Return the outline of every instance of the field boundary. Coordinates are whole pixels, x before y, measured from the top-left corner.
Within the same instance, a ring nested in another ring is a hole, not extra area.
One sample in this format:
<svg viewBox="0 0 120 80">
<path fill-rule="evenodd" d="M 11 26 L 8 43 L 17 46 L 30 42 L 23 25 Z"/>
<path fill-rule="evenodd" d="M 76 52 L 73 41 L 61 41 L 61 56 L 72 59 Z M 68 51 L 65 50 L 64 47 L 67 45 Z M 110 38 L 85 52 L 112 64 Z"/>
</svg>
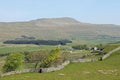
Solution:
<svg viewBox="0 0 120 80">
<path fill-rule="evenodd" d="M 120 50 L 120 46 L 116 48 L 109 52 L 103 56 L 102 55 L 102 60 L 106 59 L 107 58 L 113 53 L 119 50 Z"/>
<path fill-rule="evenodd" d="M 66 66 L 72 62 L 74 63 L 77 62 L 93 62 L 98 60 L 96 59 L 76 59 L 78 60 L 74 60 L 68 61 L 70 60 L 66 61 L 60 65 L 57 65 L 56 67 L 42 68 L 32 68 L 20 70 L 13 71 L 1 74 L 0 75 L 1 77 L 14 74 L 17 74 L 29 72 L 37 72 L 41 73 L 46 72 L 50 72 L 60 70 L 64 68 Z"/>
<path fill-rule="evenodd" d="M 29 72 L 40 72 L 38 73 L 46 72 L 50 72 L 60 70 L 64 68 L 64 67 L 70 63 L 70 61 L 66 61 L 60 65 L 56 66 L 56 67 L 42 68 L 32 68 L 20 70 L 13 71 L 1 74 L 0 75 L 1 77 L 14 74 L 17 74 Z"/>
</svg>

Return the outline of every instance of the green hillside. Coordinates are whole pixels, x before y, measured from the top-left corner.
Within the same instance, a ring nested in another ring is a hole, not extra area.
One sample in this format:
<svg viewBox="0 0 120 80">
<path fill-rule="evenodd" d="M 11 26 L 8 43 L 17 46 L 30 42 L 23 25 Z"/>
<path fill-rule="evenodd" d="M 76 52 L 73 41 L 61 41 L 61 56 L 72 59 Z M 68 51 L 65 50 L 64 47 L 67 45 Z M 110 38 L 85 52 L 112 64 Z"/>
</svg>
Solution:
<svg viewBox="0 0 120 80">
<path fill-rule="evenodd" d="M 119 25 L 105 24 L 93 24 L 80 22 L 76 20 L 71 18 L 66 17 L 64 18 L 47 18 L 34 20 L 23 22 L 0 22 L 0 42 L 2 43 L 3 41 L 12 39 L 19 38 L 21 35 L 32 36 L 36 37 L 38 39 L 67 39 L 75 41 L 86 42 L 115 42 L 120 40 L 120 27 Z"/>
<path fill-rule="evenodd" d="M 104 54 L 104 52 L 108 53 L 110 51 L 120 46 L 120 43 L 115 44 L 117 43 L 113 44 L 110 44 L 105 46 L 103 52 Z"/>
</svg>

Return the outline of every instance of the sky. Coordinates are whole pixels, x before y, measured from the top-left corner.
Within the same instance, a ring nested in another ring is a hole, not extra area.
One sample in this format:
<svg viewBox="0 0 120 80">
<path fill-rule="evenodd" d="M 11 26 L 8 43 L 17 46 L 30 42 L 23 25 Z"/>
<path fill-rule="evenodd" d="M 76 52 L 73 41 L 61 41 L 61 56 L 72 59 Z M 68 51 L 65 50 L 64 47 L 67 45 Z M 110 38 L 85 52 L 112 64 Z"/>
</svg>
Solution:
<svg viewBox="0 0 120 80">
<path fill-rule="evenodd" d="M 43 18 L 53 18 L 66 17 L 70 17 L 82 22 L 92 23 L 99 24 L 116 24 L 120 25 L 120 0 L 0 0 L 0 22 L 5 22 L 22 21 L 26 21 Z"/>
</svg>

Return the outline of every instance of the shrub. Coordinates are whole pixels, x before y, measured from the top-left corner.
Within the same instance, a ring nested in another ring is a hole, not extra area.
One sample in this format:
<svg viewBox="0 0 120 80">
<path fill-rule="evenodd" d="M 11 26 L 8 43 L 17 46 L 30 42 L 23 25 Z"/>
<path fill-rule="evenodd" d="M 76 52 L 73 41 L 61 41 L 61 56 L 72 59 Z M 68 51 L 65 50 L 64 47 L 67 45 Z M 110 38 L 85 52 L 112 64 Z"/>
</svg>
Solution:
<svg viewBox="0 0 120 80">
<path fill-rule="evenodd" d="M 35 63 L 35 67 L 34 65 L 35 68 L 38 66 L 39 62 L 43 61 L 48 55 L 48 52 L 46 51 L 38 51 L 30 53 L 26 56 L 27 62 L 31 63 Z"/>
<path fill-rule="evenodd" d="M 80 50 L 87 49 L 87 46 L 85 45 L 75 45 L 77 46 L 72 46 L 73 49 Z"/>
<path fill-rule="evenodd" d="M 100 58 L 97 60 L 102 61 L 102 57 L 98 57 Z"/>
<path fill-rule="evenodd" d="M 49 67 L 55 64 L 53 63 L 55 62 L 61 57 L 59 51 L 60 53 L 60 49 L 58 48 L 53 50 L 52 50 L 44 60 L 40 62 L 40 67 Z"/>
<path fill-rule="evenodd" d="M 34 51 L 36 52 L 32 52 L 27 55 L 27 58 L 28 62 L 34 62 L 32 63 L 36 62 L 41 61 L 48 55 L 47 51 Z"/>
<path fill-rule="evenodd" d="M 14 53 L 10 54 L 8 57 L 7 55 L 6 61 L 3 67 L 4 71 L 7 72 L 15 70 L 21 66 L 24 61 L 24 55 L 20 53 Z"/>
</svg>

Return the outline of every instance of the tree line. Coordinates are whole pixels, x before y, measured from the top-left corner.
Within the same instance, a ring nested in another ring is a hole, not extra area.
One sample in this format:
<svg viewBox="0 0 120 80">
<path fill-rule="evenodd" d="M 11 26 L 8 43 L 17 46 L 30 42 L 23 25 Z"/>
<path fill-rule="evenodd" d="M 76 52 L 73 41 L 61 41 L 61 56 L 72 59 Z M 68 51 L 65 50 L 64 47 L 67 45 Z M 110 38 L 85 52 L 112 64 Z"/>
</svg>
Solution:
<svg viewBox="0 0 120 80">
<path fill-rule="evenodd" d="M 7 44 L 30 44 L 43 45 L 66 45 L 68 43 L 72 43 L 72 41 L 68 40 L 7 40 L 2 43 Z"/>
</svg>

